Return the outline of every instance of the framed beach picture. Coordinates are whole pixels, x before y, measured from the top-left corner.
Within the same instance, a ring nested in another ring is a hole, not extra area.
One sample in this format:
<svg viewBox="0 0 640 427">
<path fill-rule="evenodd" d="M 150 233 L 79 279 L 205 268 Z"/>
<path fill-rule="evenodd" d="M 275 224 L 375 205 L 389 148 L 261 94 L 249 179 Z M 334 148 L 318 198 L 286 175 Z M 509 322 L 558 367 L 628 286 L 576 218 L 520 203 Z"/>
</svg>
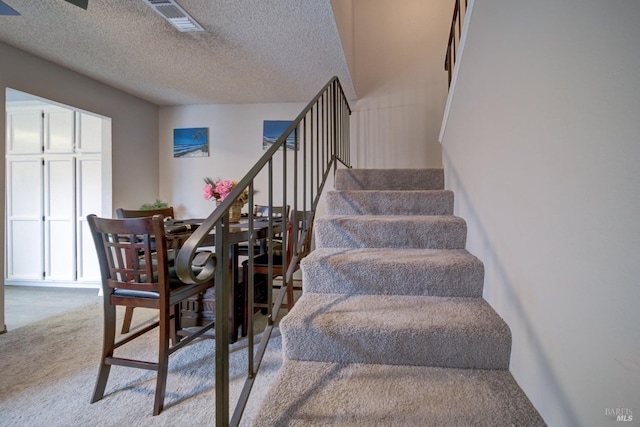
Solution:
<svg viewBox="0 0 640 427">
<path fill-rule="evenodd" d="M 208 128 L 184 128 L 182 129 L 174 129 L 173 148 L 174 158 L 181 157 L 209 157 L 209 144 L 208 146 L 209 135 Z"/>
<path fill-rule="evenodd" d="M 294 121 L 272 120 L 264 120 L 263 125 L 263 150 L 269 149 Z M 295 131 L 287 136 L 286 145 L 287 149 L 296 150 L 298 149 L 298 144 L 295 137 Z"/>
</svg>

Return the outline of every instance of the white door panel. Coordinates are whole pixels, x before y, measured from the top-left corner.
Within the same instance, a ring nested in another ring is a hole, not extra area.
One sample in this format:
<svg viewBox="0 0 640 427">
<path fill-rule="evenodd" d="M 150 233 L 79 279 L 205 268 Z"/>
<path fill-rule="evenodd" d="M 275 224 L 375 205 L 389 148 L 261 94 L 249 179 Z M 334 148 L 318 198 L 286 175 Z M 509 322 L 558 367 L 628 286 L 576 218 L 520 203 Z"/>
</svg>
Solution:
<svg viewBox="0 0 640 427">
<path fill-rule="evenodd" d="M 77 230 L 78 234 L 78 244 L 79 248 L 78 255 L 78 280 L 87 281 L 100 281 L 100 270 L 94 242 L 86 219 L 79 220 L 79 226 Z"/>
<path fill-rule="evenodd" d="M 8 113 L 7 128 L 7 154 L 39 154 L 42 152 L 43 140 L 43 121 L 42 117 L 43 113 L 40 109 L 35 111 L 21 111 Z"/>
<path fill-rule="evenodd" d="M 19 158 L 8 163 L 7 168 L 7 268 L 7 277 L 12 278 L 41 280 L 43 271 L 42 228 L 42 159 L 38 157 L 34 158 Z"/>
<path fill-rule="evenodd" d="M 45 181 L 44 185 L 45 205 L 45 216 L 52 218 L 63 218 L 68 220 L 72 218 L 75 210 L 75 170 L 73 157 L 63 157 L 65 158 L 45 159 Z"/>
<path fill-rule="evenodd" d="M 86 158 L 84 157 L 77 159 L 78 169 L 78 211 L 79 217 L 86 218 L 87 215 L 92 214 L 100 215 L 102 211 L 102 199 L 100 191 L 102 184 L 102 163 L 99 156 Z"/>
<path fill-rule="evenodd" d="M 46 130 L 45 145 L 45 152 L 52 153 L 73 153 L 74 147 L 75 121 L 74 116 L 74 111 L 62 109 L 61 110 L 48 112 L 45 115 Z"/>
<path fill-rule="evenodd" d="M 76 262 L 75 243 L 75 159 L 71 156 L 63 156 L 65 157 L 45 158 L 44 202 L 44 214 L 45 242 L 44 248 L 45 262 L 45 280 L 75 280 L 75 266 Z"/>
<path fill-rule="evenodd" d="M 45 274 L 44 280 L 75 280 L 75 234 L 73 221 L 65 220 L 49 220 L 45 222 Z"/>
<path fill-rule="evenodd" d="M 77 240 L 78 268 L 78 280 L 92 281 L 96 281 L 100 280 L 100 271 L 94 244 L 86 219 L 87 215 L 92 214 L 100 215 L 102 211 L 102 199 L 100 191 L 98 189 L 102 188 L 102 162 L 100 156 L 94 156 L 84 157 L 77 158 L 77 221 L 76 225 L 78 232 Z"/>
<path fill-rule="evenodd" d="M 102 144 L 103 123 L 103 119 L 93 115 L 85 113 L 78 113 L 79 129 L 79 133 L 77 141 L 77 151 L 83 153 L 100 153 Z"/>
<path fill-rule="evenodd" d="M 43 195 L 42 184 L 42 158 L 20 158 L 9 162 L 7 175 L 8 179 L 7 185 L 9 190 L 7 207 L 8 209 L 9 218 L 21 217 L 41 219 L 42 195 Z"/>
<path fill-rule="evenodd" d="M 6 273 L 10 279 L 31 280 L 42 280 L 42 275 L 44 270 L 42 248 L 42 223 L 41 219 L 33 220 L 23 219 L 23 220 L 11 220 L 7 234 L 8 244 L 11 249 L 7 254 L 8 267 Z"/>
</svg>

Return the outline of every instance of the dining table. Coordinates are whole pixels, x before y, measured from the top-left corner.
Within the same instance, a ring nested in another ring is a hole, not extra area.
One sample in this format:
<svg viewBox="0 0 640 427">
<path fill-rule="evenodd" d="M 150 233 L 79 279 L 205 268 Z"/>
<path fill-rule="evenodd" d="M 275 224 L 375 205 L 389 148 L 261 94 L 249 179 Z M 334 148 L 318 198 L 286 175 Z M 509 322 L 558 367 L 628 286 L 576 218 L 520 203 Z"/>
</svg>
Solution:
<svg viewBox="0 0 640 427">
<path fill-rule="evenodd" d="M 269 237 L 269 217 L 263 217 L 251 218 L 243 215 L 238 223 L 229 223 L 229 231 L 228 235 L 229 251 L 228 265 L 230 270 L 230 281 L 232 288 L 230 294 L 230 308 L 229 312 L 230 330 L 230 341 L 235 342 L 240 335 L 246 336 L 245 314 L 244 312 L 247 308 L 246 284 L 242 283 L 239 272 L 240 258 L 238 248 L 240 243 L 249 242 L 249 247 L 253 246 L 253 242 L 260 242 L 260 248 L 266 248 L 264 243 Z M 211 288 L 201 296 L 192 298 L 181 309 L 181 319 L 182 325 L 187 327 L 200 326 L 215 315 L 214 309 L 215 305 L 214 288 Z M 173 219 L 167 218 L 165 222 L 165 236 L 168 248 L 173 250 L 177 254 L 183 244 L 191 235 L 205 220 L 197 218 L 189 219 Z M 199 244 L 203 250 L 215 250 L 215 229 L 212 229 L 205 239 Z M 272 235 L 283 233 L 283 222 L 281 216 L 272 220 Z M 249 235 L 249 223 L 252 219 L 253 223 L 253 234 Z"/>
</svg>

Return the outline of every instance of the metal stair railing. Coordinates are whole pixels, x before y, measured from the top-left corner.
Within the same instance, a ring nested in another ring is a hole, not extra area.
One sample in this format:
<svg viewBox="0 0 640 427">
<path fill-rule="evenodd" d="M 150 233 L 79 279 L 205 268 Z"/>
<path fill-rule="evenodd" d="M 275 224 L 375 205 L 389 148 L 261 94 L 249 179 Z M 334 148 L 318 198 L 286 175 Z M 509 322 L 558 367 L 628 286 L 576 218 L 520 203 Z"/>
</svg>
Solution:
<svg viewBox="0 0 640 427">
<path fill-rule="evenodd" d="M 450 30 L 449 39 L 448 41 L 444 67 L 448 74 L 448 84 L 450 87 L 453 76 L 453 71 L 456 60 L 457 47 L 459 47 L 460 41 L 462 34 L 462 26 L 466 13 L 468 0 L 464 0 L 463 5 L 460 0 L 455 0 L 454 10 Z"/>
<path fill-rule="evenodd" d="M 181 280 L 187 283 L 200 283 L 214 277 L 215 281 L 216 353 L 215 357 L 216 407 L 216 426 L 238 425 L 247 402 L 274 326 L 274 320 L 282 305 L 287 288 L 293 284 L 293 274 L 305 242 L 299 241 L 294 237 L 292 258 L 289 263 L 283 256 L 282 271 L 286 271 L 283 283 L 272 302 L 269 294 L 267 320 L 267 324 L 254 356 L 253 306 L 254 296 L 253 274 L 249 274 L 247 295 L 249 311 L 247 330 L 247 349 L 248 353 L 247 376 L 231 420 L 229 418 L 229 308 L 231 281 L 228 263 L 220 260 L 230 260 L 228 239 L 229 210 L 233 202 L 248 188 L 248 206 L 254 206 L 254 183 L 261 171 L 268 174 L 268 198 L 269 212 L 275 206 L 291 206 L 292 211 L 313 211 L 312 216 L 304 221 L 312 221 L 323 189 L 332 167 L 336 170 L 339 162 L 350 168 L 349 121 L 351 110 L 338 78 L 334 76 L 308 104 L 286 130 L 258 161 L 183 245 L 178 253 L 176 260 L 177 272 Z M 191 267 L 199 246 L 211 231 L 215 231 L 216 262 L 221 268 L 205 268 L 196 276 Z M 274 157 L 277 153 L 282 155 L 282 164 L 279 171 L 275 172 Z M 268 245 L 269 273 L 273 267 L 273 245 Z M 293 133 L 296 149 L 287 148 L 287 137 Z M 274 229 L 273 217 L 269 217 L 267 236 L 272 236 Z M 248 235 L 253 235 L 253 218 L 248 223 Z M 284 217 L 281 230 L 287 230 L 288 218 Z M 253 259 L 250 255 L 248 262 L 249 271 L 253 271 Z M 275 196 L 281 196 L 281 201 L 274 205 Z M 269 286 L 270 290 L 273 274 L 268 274 Z M 293 168 L 287 166 L 292 156 Z M 285 239 L 281 247 L 288 247 Z M 306 229 L 309 224 L 303 223 L 302 228 Z"/>
</svg>

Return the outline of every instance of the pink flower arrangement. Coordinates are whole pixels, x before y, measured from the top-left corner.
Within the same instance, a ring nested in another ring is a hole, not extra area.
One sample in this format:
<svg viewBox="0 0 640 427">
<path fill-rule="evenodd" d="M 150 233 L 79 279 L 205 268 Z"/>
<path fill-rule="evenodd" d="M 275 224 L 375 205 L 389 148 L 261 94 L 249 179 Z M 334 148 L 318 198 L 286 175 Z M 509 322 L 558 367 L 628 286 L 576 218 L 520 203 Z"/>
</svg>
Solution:
<svg viewBox="0 0 640 427">
<path fill-rule="evenodd" d="M 230 180 L 223 180 L 219 179 L 215 181 L 208 177 L 204 178 L 205 184 L 203 188 L 203 197 L 208 200 L 213 199 L 220 202 L 224 200 L 230 193 L 238 182 Z M 246 188 L 238 199 L 243 205 L 247 203 L 248 197 L 248 191 Z"/>
</svg>

